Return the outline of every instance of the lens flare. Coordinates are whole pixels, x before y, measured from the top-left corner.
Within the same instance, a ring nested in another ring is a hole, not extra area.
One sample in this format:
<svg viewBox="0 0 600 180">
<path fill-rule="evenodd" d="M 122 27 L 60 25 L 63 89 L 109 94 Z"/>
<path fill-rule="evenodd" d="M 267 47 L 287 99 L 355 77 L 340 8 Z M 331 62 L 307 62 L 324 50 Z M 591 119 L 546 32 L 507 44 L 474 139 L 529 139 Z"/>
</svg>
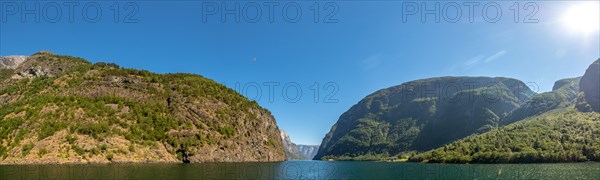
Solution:
<svg viewBox="0 0 600 180">
<path fill-rule="evenodd" d="M 569 7 L 562 17 L 562 21 L 564 24 L 570 31 L 584 33 L 588 34 L 589 33 L 597 33 L 600 29 L 600 4 L 597 2 L 586 2 Z"/>
</svg>

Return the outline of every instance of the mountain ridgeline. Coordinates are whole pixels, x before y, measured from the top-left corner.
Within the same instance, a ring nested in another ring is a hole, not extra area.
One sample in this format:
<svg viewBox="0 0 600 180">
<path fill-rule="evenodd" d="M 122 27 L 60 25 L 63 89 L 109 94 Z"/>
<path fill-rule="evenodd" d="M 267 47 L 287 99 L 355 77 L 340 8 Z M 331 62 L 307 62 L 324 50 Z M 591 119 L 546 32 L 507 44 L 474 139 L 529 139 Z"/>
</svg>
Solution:
<svg viewBox="0 0 600 180">
<path fill-rule="evenodd" d="M 600 161 L 600 116 L 597 109 L 599 87 L 600 67 L 597 59 L 586 71 L 582 77 L 562 79 L 555 83 L 552 91 L 538 94 L 532 93 L 521 81 L 505 78 L 461 77 L 442 77 L 413 81 L 378 91 L 366 97 L 343 114 L 324 139 L 320 150 L 315 159 L 362 160 L 390 160 L 401 159 L 419 162 L 476 163 L 566 162 L 585 161 Z M 497 91 L 489 91 L 491 86 L 482 86 L 459 91 L 431 88 L 428 95 L 421 95 L 428 89 L 422 85 L 410 85 L 423 83 L 452 84 L 456 82 L 477 82 L 481 84 L 492 81 L 496 86 Z M 472 92 L 469 97 L 475 99 L 449 101 L 447 97 L 455 97 L 460 92 Z M 397 99 L 406 95 L 406 91 L 413 95 L 417 92 L 417 97 Z M 493 93 L 497 98 L 485 98 L 487 93 Z"/>
<path fill-rule="evenodd" d="M 380 90 L 368 96 L 352 107 L 342 115 L 323 140 L 315 159 L 362 160 L 376 160 L 387 157 L 399 155 L 416 151 L 425 151 L 459 139 L 475 133 L 480 133 L 488 131 L 499 126 L 501 118 L 526 101 L 534 94 L 525 83 L 515 79 L 506 78 L 472 77 L 439 77 L 412 81 L 396 86 Z"/>
<path fill-rule="evenodd" d="M 261 162 L 286 160 L 277 125 L 271 113 L 254 102 L 247 99 L 233 90 L 206 78 L 191 74 L 158 74 L 146 71 L 122 68 L 115 64 L 107 63 L 99 63 L 93 64 L 80 58 L 56 55 L 49 52 L 40 52 L 28 57 L 13 57 L 1 58 L 0 73 L 0 164 L 59 163 L 159 162 Z"/>
<path fill-rule="evenodd" d="M 506 117 L 504 117 L 501 121 L 503 125 L 509 124 L 526 118 L 544 113 L 551 110 L 561 108 L 565 108 L 569 106 L 574 104 L 578 94 L 579 90 L 579 84 L 581 77 L 575 78 L 569 78 L 560 80 L 555 82 L 554 86 L 552 91 L 548 92 L 537 94 L 514 110 Z"/>
</svg>

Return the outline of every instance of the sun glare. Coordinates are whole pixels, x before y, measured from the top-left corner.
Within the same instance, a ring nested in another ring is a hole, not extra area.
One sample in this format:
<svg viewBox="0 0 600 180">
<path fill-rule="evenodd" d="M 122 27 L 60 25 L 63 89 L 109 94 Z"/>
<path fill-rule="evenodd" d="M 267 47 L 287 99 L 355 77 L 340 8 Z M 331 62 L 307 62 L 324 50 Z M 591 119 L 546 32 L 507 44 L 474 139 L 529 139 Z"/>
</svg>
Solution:
<svg viewBox="0 0 600 180">
<path fill-rule="evenodd" d="M 562 21 L 569 30 L 574 32 L 585 33 L 597 33 L 600 29 L 600 4 L 597 2 L 586 2 L 569 7 L 562 17 Z"/>
</svg>

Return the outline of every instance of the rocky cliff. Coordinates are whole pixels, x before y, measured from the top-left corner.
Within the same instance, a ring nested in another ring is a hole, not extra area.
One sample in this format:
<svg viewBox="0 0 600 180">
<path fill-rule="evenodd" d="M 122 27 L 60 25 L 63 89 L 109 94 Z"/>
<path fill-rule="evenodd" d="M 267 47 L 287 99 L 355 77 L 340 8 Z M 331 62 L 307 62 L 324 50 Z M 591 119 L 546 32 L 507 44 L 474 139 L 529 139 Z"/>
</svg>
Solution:
<svg viewBox="0 0 600 180">
<path fill-rule="evenodd" d="M 291 160 L 298 159 L 302 159 L 302 156 L 299 151 L 296 145 L 291 140 L 289 136 L 285 131 L 281 130 L 280 135 L 281 138 L 283 143 L 284 150 L 286 155 L 286 159 Z"/>
<path fill-rule="evenodd" d="M 600 112 L 600 58 L 592 63 L 587 69 L 580 82 L 580 87 L 579 87 L 582 92 L 583 99 L 589 104 L 591 110 L 598 112 Z"/>
<path fill-rule="evenodd" d="M 286 153 L 286 158 L 289 160 L 305 160 L 312 159 L 316 154 L 318 150 L 318 145 L 300 145 L 293 143 L 289 136 L 285 131 L 281 130 L 280 134 L 282 139 L 284 148 Z"/>
</svg>

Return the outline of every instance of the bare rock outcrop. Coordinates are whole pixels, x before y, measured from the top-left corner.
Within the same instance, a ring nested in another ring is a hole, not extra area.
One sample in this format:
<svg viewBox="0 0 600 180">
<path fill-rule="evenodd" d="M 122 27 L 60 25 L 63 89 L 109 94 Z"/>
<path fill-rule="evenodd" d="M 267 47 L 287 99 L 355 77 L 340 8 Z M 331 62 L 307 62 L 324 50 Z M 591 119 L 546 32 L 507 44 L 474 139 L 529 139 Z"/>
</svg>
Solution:
<svg viewBox="0 0 600 180">
<path fill-rule="evenodd" d="M 600 58 L 590 65 L 583 76 L 580 81 L 580 85 L 579 89 L 584 93 L 584 98 L 591 107 L 592 111 L 600 112 Z"/>
<path fill-rule="evenodd" d="M 27 56 L 0 56 L 0 69 L 4 68 L 9 69 L 15 69 L 27 59 Z"/>
</svg>

